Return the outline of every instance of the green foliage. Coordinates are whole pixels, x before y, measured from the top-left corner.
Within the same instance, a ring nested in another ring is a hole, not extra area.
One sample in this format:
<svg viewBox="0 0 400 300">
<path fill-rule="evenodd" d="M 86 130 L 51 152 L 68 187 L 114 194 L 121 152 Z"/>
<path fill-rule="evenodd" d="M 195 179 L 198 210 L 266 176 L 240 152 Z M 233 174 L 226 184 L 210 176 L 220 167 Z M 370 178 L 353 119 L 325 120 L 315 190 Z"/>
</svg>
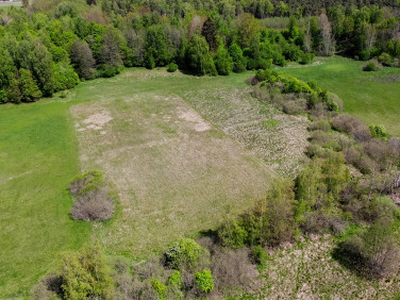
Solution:
<svg viewBox="0 0 400 300">
<path fill-rule="evenodd" d="M 202 292 L 207 294 L 213 291 L 214 287 L 213 277 L 212 276 L 211 271 L 207 270 L 205 270 L 201 272 L 197 272 L 195 275 L 195 282 L 198 289 Z"/>
<path fill-rule="evenodd" d="M 363 68 L 364 71 L 378 71 L 380 69 L 379 65 L 375 62 L 373 61 L 371 61 L 367 63 Z"/>
<path fill-rule="evenodd" d="M 241 48 L 235 43 L 232 43 L 228 50 L 230 57 L 231 55 L 233 66 L 233 72 L 238 73 L 243 72 L 247 69 L 246 68 L 247 63 L 245 57 L 243 56 L 243 52 Z"/>
<path fill-rule="evenodd" d="M 371 132 L 372 137 L 377 138 L 384 138 L 384 139 L 388 137 L 388 133 L 384 125 L 379 125 L 371 124 L 369 127 L 369 128 Z"/>
<path fill-rule="evenodd" d="M 260 267 L 264 268 L 268 260 L 269 262 L 270 258 L 268 254 L 260 245 L 257 245 L 252 248 L 252 255 L 254 259 L 254 260 Z"/>
<path fill-rule="evenodd" d="M 368 277 L 387 277 L 396 274 L 399 269 L 400 248 L 397 242 L 392 235 L 392 224 L 387 220 L 382 220 L 373 224 L 364 232 L 349 237 L 339 244 L 336 257 L 345 265 L 359 273 L 361 275 Z"/>
<path fill-rule="evenodd" d="M 20 80 L 22 97 L 22 101 L 26 102 L 30 102 L 38 100 L 41 96 L 42 95 L 39 89 L 32 76 L 32 73 L 28 70 L 22 69 L 22 68 L 19 70 L 20 74 Z"/>
<path fill-rule="evenodd" d="M 181 240 L 172 244 L 164 254 L 167 266 L 173 269 L 179 270 L 185 267 L 191 268 L 195 268 L 200 258 L 206 254 L 207 250 L 203 248 L 199 245 L 192 239 L 182 238 Z"/>
<path fill-rule="evenodd" d="M 167 71 L 172 73 L 173 72 L 177 71 L 178 69 L 178 65 L 174 63 L 170 62 L 172 63 L 168 64 Z"/>
<path fill-rule="evenodd" d="M 219 75 L 229 75 L 232 71 L 233 68 L 232 59 L 223 44 L 220 44 L 215 54 L 214 60 L 216 69 Z"/>
<path fill-rule="evenodd" d="M 68 188 L 73 195 L 81 195 L 89 192 L 90 191 L 96 190 L 104 186 L 104 183 L 103 176 L 102 172 L 95 170 L 91 170 L 81 174 L 80 174 L 73 178 Z"/>
<path fill-rule="evenodd" d="M 184 286 L 183 285 L 182 281 L 181 272 L 178 270 L 174 270 L 170 275 L 168 278 L 168 284 L 174 286 L 175 286 L 179 289 L 183 289 Z"/>
<path fill-rule="evenodd" d="M 216 75 L 217 73 L 213 60 L 209 52 L 209 47 L 207 42 L 205 38 L 199 35 L 194 35 L 191 39 L 188 46 L 186 54 L 186 59 L 187 59 L 190 70 L 199 75 L 203 75 L 207 74 L 212 75 Z"/>
<path fill-rule="evenodd" d="M 150 280 L 151 282 L 151 284 L 156 293 L 158 297 L 158 299 L 162 300 L 166 299 L 167 286 L 165 285 L 161 282 L 152 277 Z"/>
<path fill-rule="evenodd" d="M 111 276 L 111 269 L 107 266 L 103 255 L 99 245 L 96 244 L 91 246 L 86 246 L 77 253 L 66 254 L 63 258 L 63 265 L 61 269 L 62 287 L 64 298 L 74 300 L 92 298 L 111 299 L 113 294 L 113 280 Z"/>
<path fill-rule="evenodd" d="M 239 248 L 245 245 L 260 245 L 262 246 L 279 244 L 280 242 L 289 240 L 293 237 L 295 224 L 293 222 L 294 208 L 293 201 L 294 196 L 289 183 L 285 181 L 276 182 L 266 198 L 260 201 L 250 210 L 236 218 L 229 218 L 217 231 L 220 243 L 224 246 L 235 248 Z"/>
</svg>

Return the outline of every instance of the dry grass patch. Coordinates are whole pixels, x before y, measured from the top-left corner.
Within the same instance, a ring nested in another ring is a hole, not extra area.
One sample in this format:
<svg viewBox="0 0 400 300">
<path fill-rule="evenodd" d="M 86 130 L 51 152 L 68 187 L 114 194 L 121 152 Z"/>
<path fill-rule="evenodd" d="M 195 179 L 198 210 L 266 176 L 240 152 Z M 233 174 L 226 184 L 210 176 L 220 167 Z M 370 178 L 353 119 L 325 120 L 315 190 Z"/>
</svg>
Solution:
<svg viewBox="0 0 400 300">
<path fill-rule="evenodd" d="M 173 240 L 181 236 L 194 234 L 200 230 L 215 227 L 228 205 L 237 210 L 243 210 L 255 199 L 263 196 L 268 188 L 273 172 L 259 159 L 244 149 L 244 147 L 226 136 L 203 118 L 180 98 L 173 95 L 160 95 L 153 93 L 143 93 L 117 100 L 82 103 L 71 108 L 75 117 L 80 147 L 80 156 L 83 169 L 98 169 L 103 171 L 106 178 L 112 182 L 119 193 L 122 209 L 121 215 L 110 225 L 98 225 L 97 232 L 111 253 L 128 253 L 135 256 L 141 256 L 156 249 L 162 249 Z M 99 119 L 92 116 L 107 116 L 107 122 L 103 122 L 100 128 L 88 128 L 88 120 Z"/>
<path fill-rule="evenodd" d="M 307 129 L 308 123 L 306 116 L 294 116 L 286 115 L 275 109 L 270 104 L 262 103 L 250 95 L 250 88 L 239 89 L 235 88 L 221 88 L 213 93 L 203 90 L 194 90 L 186 92 L 184 96 L 186 100 L 190 103 L 204 116 L 213 123 L 217 125 L 228 135 L 241 142 L 256 155 L 261 158 L 276 171 L 285 176 L 294 177 L 298 172 L 301 165 L 306 159 L 304 153 L 308 143 L 307 139 L 308 135 Z"/>
</svg>

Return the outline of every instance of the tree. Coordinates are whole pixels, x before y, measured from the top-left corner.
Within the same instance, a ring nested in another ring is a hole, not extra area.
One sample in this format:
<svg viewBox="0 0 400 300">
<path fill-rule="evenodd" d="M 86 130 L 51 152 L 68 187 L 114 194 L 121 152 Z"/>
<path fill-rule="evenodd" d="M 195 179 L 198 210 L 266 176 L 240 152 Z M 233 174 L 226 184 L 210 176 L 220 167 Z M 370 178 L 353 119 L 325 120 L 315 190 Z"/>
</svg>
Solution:
<svg viewBox="0 0 400 300">
<path fill-rule="evenodd" d="M 0 103 L 3 103 L 8 102 L 8 88 L 14 76 L 14 62 L 6 48 L 1 45 L 0 43 L 0 62 L 1 60 L 0 67 Z"/>
<path fill-rule="evenodd" d="M 323 44 L 322 50 L 321 53 L 326 56 L 332 55 L 334 51 L 334 38 L 333 40 L 331 25 L 325 13 L 323 12 L 319 17 L 319 23 L 321 30 L 321 36 Z"/>
<path fill-rule="evenodd" d="M 233 71 L 237 73 L 244 72 L 246 69 L 246 60 L 244 56 L 243 57 L 243 52 L 241 48 L 235 43 L 234 43 L 229 47 L 228 51 L 230 56 L 231 56 L 233 64 Z"/>
<path fill-rule="evenodd" d="M 191 39 L 188 46 L 186 54 L 187 63 L 189 68 L 195 73 L 201 75 L 209 74 L 212 75 L 216 75 L 217 73 L 214 63 L 211 56 L 209 52 L 209 46 L 207 42 L 203 36 L 198 35 L 194 35 Z"/>
<path fill-rule="evenodd" d="M 78 40 L 76 40 L 72 46 L 70 57 L 73 65 L 80 78 L 91 79 L 95 77 L 96 71 L 96 64 L 91 50 L 86 42 Z"/>
<path fill-rule="evenodd" d="M 155 66 L 165 66 L 170 62 L 171 58 L 168 52 L 167 47 L 166 35 L 164 30 L 162 26 L 158 25 L 153 25 L 148 28 L 146 37 L 145 48 L 146 49 L 145 54 L 145 62 L 147 67 L 151 69 Z"/>
<path fill-rule="evenodd" d="M 111 299 L 113 292 L 113 281 L 110 268 L 106 265 L 105 258 L 98 244 L 90 246 L 86 246 L 77 253 L 72 253 L 68 254 L 63 257 L 63 265 L 61 270 L 62 288 L 65 299 L 77 300 L 82 299 Z"/>
<path fill-rule="evenodd" d="M 102 45 L 100 49 L 100 60 L 102 64 L 103 74 L 104 76 L 109 77 L 119 73 L 119 69 L 123 66 L 121 47 L 123 42 L 123 38 L 118 30 L 112 27 L 107 27 L 103 34 L 102 41 Z"/>
<path fill-rule="evenodd" d="M 33 102 L 37 100 L 41 97 L 42 94 L 32 76 L 32 73 L 28 70 L 22 68 L 19 70 L 20 76 L 20 82 L 22 97 L 22 101 L 27 102 Z"/>
<path fill-rule="evenodd" d="M 214 22 L 210 19 L 207 19 L 204 23 L 202 28 L 201 35 L 205 37 L 206 40 L 209 45 L 211 53 L 212 52 L 214 52 L 218 47 L 218 43 L 217 39 L 216 30 Z"/>
<path fill-rule="evenodd" d="M 254 16 L 247 13 L 244 13 L 238 17 L 238 28 L 239 40 L 242 47 L 249 47 L 251 42 L 255 36 L 256 36 L 259 31 L 260 27 L 258 20 L 254 18 Z"/>
<path fill-rule="evenodd" d="M 216 68 L 219 75 L 229 75 L 232 71 L 233 67 L 232 60 L 228 52 L 222 43 L 220 43 L 220 44 L 214 58 Z"/>
</svg>

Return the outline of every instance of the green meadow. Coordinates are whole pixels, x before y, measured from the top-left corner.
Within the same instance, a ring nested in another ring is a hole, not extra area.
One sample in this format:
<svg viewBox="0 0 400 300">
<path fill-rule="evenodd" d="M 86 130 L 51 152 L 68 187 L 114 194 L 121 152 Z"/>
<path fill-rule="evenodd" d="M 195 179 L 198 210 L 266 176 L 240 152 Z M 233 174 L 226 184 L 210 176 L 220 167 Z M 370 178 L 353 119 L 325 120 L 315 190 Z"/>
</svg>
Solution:
<svg viewBox="0 0 400 300">
<path fill-rule="evenodd" d="M 341 57 L 336 57 L 326 58 L 316 57 L 312 64 L 303 66 L 296 64 L 290 64 L 286 67 L 277 69 L 284 72 L 306 81 L 315 79 L 320 86 L 338 95 L 344 101 L 344 111 L 356 116 L 368 124 L 383 124 L 387 129 L 390 134 L 400 136 L 400 124 L 399 120 L 400 112 L 400 69 L 396 68 L 383 67 L 381 70 L 374 72 L 366 72 L 361 69 L 365 62 L 356 61 Z"/>
</svg>

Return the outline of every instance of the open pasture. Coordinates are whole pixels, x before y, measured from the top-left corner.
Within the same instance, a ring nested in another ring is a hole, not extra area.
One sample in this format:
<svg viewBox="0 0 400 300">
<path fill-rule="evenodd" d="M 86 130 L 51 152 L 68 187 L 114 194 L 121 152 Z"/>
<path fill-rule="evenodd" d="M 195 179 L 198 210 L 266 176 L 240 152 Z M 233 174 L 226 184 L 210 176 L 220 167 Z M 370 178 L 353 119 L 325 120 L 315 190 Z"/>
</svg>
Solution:
<svg viewBox="0 0 400 300">
<path fill-rule="evenodd" d="M 306 81 L 315 79 L 320 86 L 338 95 L 343 100 L 345 111 L 358 117 L 369 125 L 372 124 L 383 124 L 387 129 L 390 134 L 400 136 L 400 124 L 399 120 L 400 112 L 400 68 L 394 68 L 384 67 L 380 70 L 375 72 L 366 72 L 361 69 L 365 62 L 356 61 L 340 57 L 334 57 L 326 58 L 316 57 L 312 64 L 303 66 L 296 64 L 291 64 L 286 67 L 276 69 L 284 72 Z"/>
</svg>

